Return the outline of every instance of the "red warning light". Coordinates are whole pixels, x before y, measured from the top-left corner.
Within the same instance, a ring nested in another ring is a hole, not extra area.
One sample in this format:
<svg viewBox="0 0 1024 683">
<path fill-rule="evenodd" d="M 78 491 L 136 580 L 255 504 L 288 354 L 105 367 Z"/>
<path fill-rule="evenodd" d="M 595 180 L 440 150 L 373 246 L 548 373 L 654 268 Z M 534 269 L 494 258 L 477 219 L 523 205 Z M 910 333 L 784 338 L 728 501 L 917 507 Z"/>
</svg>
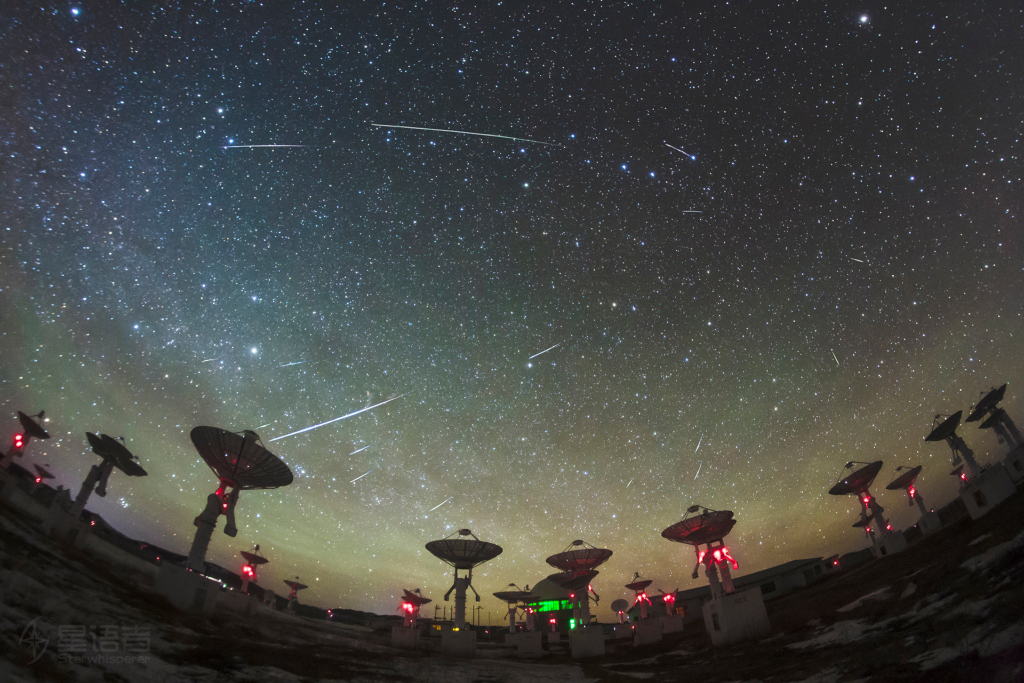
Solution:
<svg viewBox="0 0 1024 683">
<path fill-rule="evenodd" d="M 673 603 L 675 599 L 675 595 L 671 593 L 669 594 L 665 594 L 663 597 L 664 602 L 671 603 Z"/>
<path fill-rule="evenodd" d="M 411 614 L 415 611 L 415 606 L 408 602 L 403 602 L 400 608 Z"/>
<path fill-rule="evenodd" d="M 247 577 L 251 577 L 254 576 L 254 572 L 252 567 L 249 565 L 245 565 L 242 569 L 243 574 L 247 576 Z"/>
<path fill-rule="evenodd" d="M 965 482 L 967 481 L 967 477 L 965 473 L 961 471 L 960 475 L 960 479 Z"/>
<path fill-rule="evenodd" d="M 95 520 L 92 520 L 90 523 L 91 526 L 95 526 L 96 524 Z"/>
<path fill-rule="evenodd" d="M 549 623 L 553 625 L 556 624 L 556 620 L 555 618 L 551 618 L 549 621 Z"/>
<path fill-rule="evenodd" d="M 838 559 L 837 559 L 833 561 L 833 566 L 839 566 L 839 564 L 840 564 Z"/>
<path fill-rule="evenodd" d="M 916 493 L 916 488 L 912 485 L 908 487 L 908 493 L 912 499 L 914 497 Z"/>
<path fill-rule="evenodd" d="M 15 450 L 21 451 L 25 446 L 24 435 L 19 433 L 14 435 L 13 446 Z"/>
<path fill-rule="evenodd" d="M 37 484 L 42 482 L 42 478 L 37 476 L 35 479 L 35 483 L 37 483 Z"/>
</svg>

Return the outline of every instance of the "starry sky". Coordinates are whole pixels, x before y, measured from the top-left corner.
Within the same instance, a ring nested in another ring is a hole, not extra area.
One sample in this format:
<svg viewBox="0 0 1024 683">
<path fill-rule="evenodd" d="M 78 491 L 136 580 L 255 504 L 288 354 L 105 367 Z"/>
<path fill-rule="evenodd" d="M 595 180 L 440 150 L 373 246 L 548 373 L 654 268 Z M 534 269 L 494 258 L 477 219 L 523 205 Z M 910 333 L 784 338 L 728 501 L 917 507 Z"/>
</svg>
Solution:
<svg viewBox="0 0 1024 683">
<path fill-rule="evenodd" d="M 925 465 L 917 488 L 934 508 L 957 495 L 947 446 L 923 442 L 935 414 L 970 408 L 982 391 L 1010 381 L 1003 407 L 1024 423 L 1021 365 L 1024 235 L 1021 222 L 1024 13 L 1015 3 L 615 3 L 615 7 L 562 3 L 347 3 L 343 10 L 304 3 L 13 3 L 0 7 L 0 437 L 9 444 L 17 411 L 46 411 L 52 441 L 31 443 L 22 463 L 45 462 L 75 492 L 96 458 L 86 447 L 85 431 L 122 435 L 150 475 L 136 480 L 115 472 L 105 499 L 94 496 L 88 506 L 127 534 L 187 553 L 197 516 L 217 482 L 187 438 L 197 424 L 256 431 L 296 474 L 291 487 L 241 494 L 235 540 L 216 530 L 208 558 L 238 571 L 239 551 L 258 543 L 270 560 L 259 583 L 283 592 L 282 579 L 300 576 L 308 603 L 392 613 L 404 586 L 440 601 L 452 577 L 423 545 L 465 526 L 505 551 L 473 575 L 486 611 L 504 612 L 492 594 L 511 582 L 531 585 L 553 571 L 543 560 L 578 538 L 615 552 L 594 583 L 605 609 L 637 570 L 665 590 L 695 587 L 692 552 L 659 536 L 693 503 L 736 512 L 731 548 L 743 574 L 794 559 L 865 548 L 856 499 L 827 496 L 847 460 L 886 461 L 874 491 L 897 528 L 917 521 L 903 493 L 883 490 L 898 465 Z M 961 432 L 984 464 L 1003 454 L 996 436 L 969 426 Z M 268 440 L 403 394 L 384 406 L 300 435 Z M 399 125 L 483 133 L 496 137 L 386 127 Z"/>
</svg>

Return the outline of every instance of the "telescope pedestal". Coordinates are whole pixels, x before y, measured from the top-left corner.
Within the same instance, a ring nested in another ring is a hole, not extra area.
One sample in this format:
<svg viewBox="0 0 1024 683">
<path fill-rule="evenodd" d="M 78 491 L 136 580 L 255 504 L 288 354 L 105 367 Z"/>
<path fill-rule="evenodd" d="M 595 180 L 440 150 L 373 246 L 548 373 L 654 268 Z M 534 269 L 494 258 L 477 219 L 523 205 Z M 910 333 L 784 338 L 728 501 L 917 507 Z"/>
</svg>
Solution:
<svg viewBox="0 0 1024 683">
<path fill-rule="evenodd" d="M 641 619 L 634 624 L 634 645 L 644 645 L 656 643 L 662 641 L 662 632 L 660 619 Z"/>
<path fill-rule="evenodd" d="M 904 535 L 901 531 L 890 530 L 886 530 L 873 538 L 872 553 L 878 559 L 904 551 L 908 547 Z"/>
<path fill-rule="evenodd" d="M 417 628 L 411 628 L 403 626 L 394 626 L 391 631 L 391 647 L 409 650 L 419 650 L 421 631 Z"/>
<path fill-rule="evenodd" d="M 926 536 L 936 532 L 941 528 L 941 522 L 936 512 L 927 512 L 918 520 L 918 527 L 922 532 Z"/>
<path fill-rule="evenodd" d="M 457 630 L 453 629 L 443 631 L 441 639 L 441 651 L 443 656 L 447 656 L 463 658 L 475 658 L 476 652 L 476 633 L 472 630 Z"/>
<path fill-rule="evenodd" d="M 660 617 L 661 625 L 661 630 L 663 634 L 679 632 L 683 631 L 683 617 L 677 613 Z"/>
<path fill-rule="evenodd" d="M 542 645 L 543 636 L 541 632 L 537 631 L 525 631 L 516 633 L 508 633 L 505 637 L 505 644 L 516 647 L 515 657 L 519 658 L 537 658 L 544 655 L 543 644 Z"/>
<path fill-rule="evenodd" d="M 730 593 L 715 597 L 703 605 L 702 611 L 706 629 L 712 640 L 713 645 L 726 645 L 765 637 L 772 633 L 761 591 L 757 588 Z"/>
<path fill-rule="evenodd" d="M 605 656 L 605 648 L 603 628 L 599 625 L 570 629 L 568 636 L 573 660 Z"/>
<path fill-rule="evenodd" d="M 613 625 L 613 638 L 618 640 L 627 639 L 633 639 L 633 624 L 629 623 L 622 623 Z"/>
<path fill-rule="evenodd" d="M 220 583 L 209 579 L 197 572 L 191 571 L 183 567 L 166 561 L 161 564 L 154 586 L 157 593 L 163 596 L 176 608 L 182 611 L 209 616 L 213 613 L 219 593 Z"/>
<path fill-rule="evenodd" d="M 191 547 L 186 566 L 194 571 L 200 571 L 204 569 L 205 556 L 222 507 L 222 500 L 215 494 L 209 494 L 204 511 L 196 518 L 194 523 L 197 528 L 193 543 Z"/>
<path fill-rule="evenodd" d="M 1004 459 L 1003 463 L 1012 481 L 1018 486 L 1024 479 L 1024 445 L 1015 447 Z"/>
<path fill-rule="evenodd" d="M 960 495 L 972 519 L 979 519 L 1016 492 L 1016 487 L 1010 475 L 1002 463 L 997 463 L 981 472 L 967 481 L 961 488 Z"/>
</svg>

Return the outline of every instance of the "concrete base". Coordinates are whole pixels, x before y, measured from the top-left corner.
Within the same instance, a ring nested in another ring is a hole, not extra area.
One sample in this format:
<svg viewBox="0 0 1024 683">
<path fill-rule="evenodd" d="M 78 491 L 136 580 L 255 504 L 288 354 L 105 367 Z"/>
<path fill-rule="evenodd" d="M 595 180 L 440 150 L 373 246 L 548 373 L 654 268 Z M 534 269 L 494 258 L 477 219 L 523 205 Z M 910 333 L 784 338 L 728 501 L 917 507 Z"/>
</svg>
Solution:
<svg viewBox="0 0 1024 683">
<path fill-rule="evenodd" d="M 978 519 L 986 514 L 997 505 L 1011 496 L 1016 492 L 1016 486 L 1002 463 L 997 463 L 984 471 L 961 488 L 960 497 L 963 501 L 968 512 L 972 519 Z"/>
<path fill-rule="evenodd" d="M 0 504 L 7 505 L 9 500 L 17 486 L 17 478 L 6 469 L 0 469 Z"/>
<path fill-rule="evenodd" d="M 629 623 L 625 623 L 623 624 L 615 624 L 613 627 L 613 638 L 617 640 L 633 640 L 633 625 Z"/>
<path fill-rule="evenodd" d="M 474 658 L 476 655 L 476 631 L 468 630 L 457 631 L 451 630 L 442 631 L 441 640 L 441 649 L 442 655 L 463 658 Z"/>
<path fill-rule="evenodd" d="M 661 642 L 662 638 L 661 624 L 659 619 L 641 619 L 633 624 L 634 628 L 634 645 L 646 645 Z"/>
<path fill-rule="evenodd" d="M 922 516 L 918 522 L 917 526 L 922 532 L 926 536 L 936 532 L 941 528 L 941 522 L 936 512 L 929 512 Z"/>
<path fill-rule="evenodd" d="M 577 660 L 596 657 L 603 657 L 605 653 L 605 647 L 603 629 L 598 625 L 569 630 L 569 641 L 573 660 Z"/>
<path fill-rule="evenodd" d="M 881 536 L 877 537 L 872 547 L 872 553 L 878 559 L 899 553 L 907 549 L 906 539 L 902 531 L 891 531 Z"/>
<path fill-rule="evenodd" d="M 706 629 L 712 640 L 713 645 L 719 646 L 766 637 L 770 634 L 771 629 L 761 592 L 758 588 L 736 592 L 712 599 L 703 605 L 702 610 Z"/>
<path fill-rule="evenodd" d="M 681 632 L 683 631 L 683 616 L 676 614 L 671 615 L 667 615 L 660 618 L 661 624 L 661 629 L 663 634 Z"/>
<path fill-rule="evenodd" d="M 1003 464 L 1015 485 L 1020 485 L 1024 480 L 1024 446 L 1019 446 L 1008 454 L 1003 460 Z"/>
<path fill-rule="evenodd" d="M 417 628 L 410 628 L 402 626 L 394 626 L 391 631 L 391 646 L 398 649 L 411 650 L 419 650 L 421 630 Z"/>
<path fill-rule="evenodd" d="M 216 603 L 217 610 L 227 610 L 247 616 L 254 614 L 262 603 L 255 598 L 236 590 L 220 591 Z"/>
<path fill-rule="evenodd" d="M 505 637 L 505 645 L 516 646 L 516 657 L 521 658 L 537 658 L 544 655 L 542 633 L 538 631 L 528 632 L 508 633 Z"/>
<path fill-rule="evenodd" d="M 52 538 L 68 543 L 77 547 L 82 547 L 92 526 L 72 516 L 68 511 L 57 505 L 52 505 L 48 511 L 47 516 L 43 523 L 43 532 Z"/>
<path fill-rule="evenodd" d="M 212 614 L 220 592 L 220 584 L 211 580 L 200 574 L 169 562 L 163 562 L 157 575 L 154 588 L 157 593 L 167 598 L 170 603 L 178 609 L 186 612 L 208 616 Z"/>
<path fill-rule="evenodd" d="M 557 632 L 549 632 L 551 631 L 545 633 L 545 641 L 549 646 L 561 646 L 561 635 Z"/>
</svg>

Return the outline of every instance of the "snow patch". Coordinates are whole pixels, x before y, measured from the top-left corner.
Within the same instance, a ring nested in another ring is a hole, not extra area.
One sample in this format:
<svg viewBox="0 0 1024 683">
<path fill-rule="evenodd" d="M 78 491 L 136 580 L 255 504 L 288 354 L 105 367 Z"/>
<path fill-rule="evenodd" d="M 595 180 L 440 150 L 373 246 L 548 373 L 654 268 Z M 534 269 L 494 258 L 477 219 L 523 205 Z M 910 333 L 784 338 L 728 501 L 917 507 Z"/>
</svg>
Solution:
<svg viewBox="0 0 1024 683">
<path fill-rule="evenodd" d="M 1004 543 L 994 546 L 986 551 L 967 560 L 961 564 L 961 567 L 973 572 L 981 570 L 997 562 L 1010 552 L 1020 547 L 1024 546 L 1024 532 L 1022 532 L 1013 539 Z"/>
<path fill-rule="evenodd" d="M 916 592 L 917 586 L 913 582 L 909 582 L 908 584 L 902 592 L 899 599 L 901 600 L 908 597 Z"/>
<path fill-rule="evenodd" d="M 837 609 L 837 612 L 843 613 L 851 611 L 859 607 L 866 601 L 880 601 L 886 599 L 889 594 L 889 587 L 884 587 L 866 595 L 847 605 Z"/>
</svg>

